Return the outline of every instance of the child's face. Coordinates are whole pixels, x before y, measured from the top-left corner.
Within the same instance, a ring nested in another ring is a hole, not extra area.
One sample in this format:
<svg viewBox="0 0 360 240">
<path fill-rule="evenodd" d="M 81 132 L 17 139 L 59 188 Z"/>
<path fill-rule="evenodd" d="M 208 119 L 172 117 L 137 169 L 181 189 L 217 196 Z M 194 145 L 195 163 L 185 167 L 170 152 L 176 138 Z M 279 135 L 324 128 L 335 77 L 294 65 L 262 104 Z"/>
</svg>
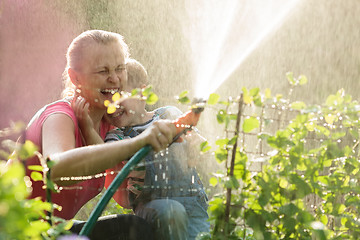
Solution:
<svg viewBox="0 0 360 240">
<path fill-rule="evenodd" d="M 106 116 L 106 120 L 112 125 L 120 128 L 121 127 L 131 126 L 139 124 L 143 123 L 142 122 L 142 116 L 140 116 L 144 113 L 145 107 L 142 101 L 138 99 L 131 98 L 127 99 L 126 99 L 121 102 L 119 108 L 112 114 L 107 114 Z"/>
</svg>

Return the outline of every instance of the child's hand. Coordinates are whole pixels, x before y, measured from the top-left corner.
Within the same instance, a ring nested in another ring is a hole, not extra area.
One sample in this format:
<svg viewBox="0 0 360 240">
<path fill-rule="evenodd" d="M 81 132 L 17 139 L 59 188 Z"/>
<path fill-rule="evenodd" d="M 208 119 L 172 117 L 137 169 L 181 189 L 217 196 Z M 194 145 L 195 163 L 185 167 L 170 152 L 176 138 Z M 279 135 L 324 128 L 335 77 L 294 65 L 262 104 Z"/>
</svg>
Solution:
<svg viewBox="0 0 360 240">
<path fill-rule="evenodd" d="M 79 96 L 77 96 L 72 102 L 72 107 L 73 109 L 79 124 L 80 129 L 84 132 L 94 128 L 94 124 L 92 120 L 89 115 L 89 105 L 83 97 Z"/>
<path fill-rule="evenodd" d="M 94 123 L 89 114 L 89 105 L 83 97 L 79 96 L 75 96 L 74 100 L 72 102 L 72 107 L 78 121 L 79 127 L 84 138 L 86 145 L 100 144 L 103 143 L 103 139 L 102 139 L 97 131 L 94 126 Z"/>
</svg>

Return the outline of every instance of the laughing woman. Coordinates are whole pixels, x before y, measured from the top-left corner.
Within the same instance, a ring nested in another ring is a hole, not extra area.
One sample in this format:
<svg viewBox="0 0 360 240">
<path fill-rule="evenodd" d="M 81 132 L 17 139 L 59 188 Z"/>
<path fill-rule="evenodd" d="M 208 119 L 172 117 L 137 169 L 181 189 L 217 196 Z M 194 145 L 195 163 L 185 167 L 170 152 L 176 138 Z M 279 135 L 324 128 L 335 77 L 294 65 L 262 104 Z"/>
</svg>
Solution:
<svg viewBox="0 0 360 240">
<path fill-rule="evenodd" d="M 37 145 L 43 157 L 55 161 L 55 165 L 51 168 L 50 177 L 58 186 L 62 187 L 61 193 L 52 193 L 51 201 L 63 207 L 61 211 L 54 211 L 55 216 L 71 220 L 83 205 L 98 194 L 104 187 L 104 177 L 92 178 L 80 178 L 84 176 L 96 176 L 130 157 L 141 148 L 149 144 L 157 151 L 165 148 L 171 141 L 175 133 L 175 128 L 171 122 L 161 121 L 135 138 L 124 141 L 120 141 L 108 144 L 90 145 L 93 143 L 85 143 L 83 134 L 79 128 L 72 104 L 76 99 L 78 95 L 84 98 L 94 127 L 103 138 L 110 127 L 102 120 L 106 110 L 104 100 L 110 100 L 113 93 L 121 90 L 127 79 L 125 64 L 129 55 L 128 48 L 120 34 L 98 30 L 91 30 L 81 34 L 72 41 L 67 52 L 67 65 L 64 73 L 65 89 L 63 93 L 63 99 L 45 106 L 31 119 L 26 132 L 26 139 L 31 141 Z M 121 215 L 106 218 L 96 224 L 91 239 L 96 239 L 96 235 L 103 239 L 149 239 L 151 235 L 151 230 L 145 221 L 133 215 Z M 32 198 L 41 196 L 45 201 L 45 191 L 42 187 L 43 182 L 33 182 Z M 40 164 L 39 159 L 35 157 L 26 161 L 26 165 Z M 31 170 L 27 170 L 27 175 L 31 175 Z"/>
</svg>

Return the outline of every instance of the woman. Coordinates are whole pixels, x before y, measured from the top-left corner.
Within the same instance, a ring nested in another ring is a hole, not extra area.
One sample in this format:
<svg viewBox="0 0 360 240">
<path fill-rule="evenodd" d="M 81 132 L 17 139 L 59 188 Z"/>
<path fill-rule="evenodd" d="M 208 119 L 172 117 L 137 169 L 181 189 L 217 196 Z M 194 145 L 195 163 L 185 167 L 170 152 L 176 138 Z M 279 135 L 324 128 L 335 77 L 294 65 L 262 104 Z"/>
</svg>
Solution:
<svg viewBox="0 0 360 240">
<path fill-rule="evenodd" d="M 103 138 L 110 126 L 102 121 L 107 108 L 103 105 L 105 100 L 111 100 L 113 93 L 120 91 L 127 80 L 127 75 L 125 66 L 128 55 L 128 48 L 120 34 L 97 30 L 91 30 L 81 34 L 73 40 L 68 49 L 67 56 L 67 65 L 64 73 L 66 90 L 62 93 L 66 98 L 45 106 L 36 114 L 30 122 L 26 134 L 26 139 L 35 143 L 45 159 L 55 160 L 55 164 L 50 171 L 50 178 L 63 189 L 58 193 L 52 193 L 51 201 L 61 206 L 63 210 L 54 212 L 55 215 L 66 219 L 71 219 L 85 203 L 94 197 L 103 189 L 104 179 L 101 174 L 106 170 L 127 159 L 144 146 L 150 144 L 156 152 L 167 147 L 175 134 L 175 127 L 168 121 L 162 121 L 136 138 L 112 143 L 87 146 L 93 143 L 85 143 L 83 134 L 80 130 L 71 103 L 79 95 L 87 101 L 87 107 L 94 127 Z M 41 196 L 45 201 L 45 191 L 42 187 L 42 182 L 33 182 L 33 189 L 31 197 Z M 31 165 L 39 164 L 39 159 L 35 157 L 28 160 L 26 164 Z M 142 230 L 135 230 L 137 234 L 147 232 Z M 126 221 L 121 221 L 120 226 L 127 225 Z M 27 170 L 27 176 L 31 174 L 31 170 Z M 114 227 L 115 231 L 119 227 Z"/>
</svg>

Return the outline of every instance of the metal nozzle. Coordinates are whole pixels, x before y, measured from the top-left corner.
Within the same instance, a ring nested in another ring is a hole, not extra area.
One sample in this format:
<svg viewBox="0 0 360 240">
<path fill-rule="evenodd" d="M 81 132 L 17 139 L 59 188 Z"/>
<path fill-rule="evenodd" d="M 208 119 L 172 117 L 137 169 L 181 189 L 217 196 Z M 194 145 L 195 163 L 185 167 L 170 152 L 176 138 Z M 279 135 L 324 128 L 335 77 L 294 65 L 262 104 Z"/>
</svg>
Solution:
<svg viewBox="0 0 360 240">
<path fill-rule="evenodd" d="M 191 109 L 193 112 L 198 113 L 202 112 L 204 110 L 206 102 L 206 100 L 202 98 L 194 98 L 192 102 Z"/>
</svg>

